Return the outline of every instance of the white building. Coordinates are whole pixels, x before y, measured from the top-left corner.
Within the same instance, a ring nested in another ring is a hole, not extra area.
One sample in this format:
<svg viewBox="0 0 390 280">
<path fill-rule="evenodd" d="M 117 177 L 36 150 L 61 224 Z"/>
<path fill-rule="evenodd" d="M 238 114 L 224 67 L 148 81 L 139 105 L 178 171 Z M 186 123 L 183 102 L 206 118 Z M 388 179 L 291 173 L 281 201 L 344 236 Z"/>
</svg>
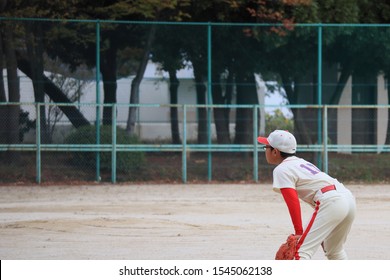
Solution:
<svg viewBox="0 0 390 280">
<path fill-rule="evenodd" d="M 170 104 L 169 95 L 169 77 L 167 73 L 159 70 L 156 64 L 149 63 L 140 87 L 140 104 L 148 106 L 141 108 L 138 112 L 136 129 L 140 137 L 145 140 L 170 139 L 171 135 L 170 120 L 170 108 L 166 105 Z M 343 144 L 348 145 L 353 143 L 353 129 L 351 125 L 353 117 L 352 109 L 347 107 L 352 103 L 352 79 L 350 78 L 343 91 L 339 104 L 348 106 L 338 110 L 337 123 L 337 144 Z M 259 126 L 259 133 L 264 132 L 265 124 L 265 113 L 269 112 L 282 107 L 285 101 L 279 93 L 266 94 L 266 86 L 259 76 L 256 76 L 258 87 L 258 96 L 261 104 L 273 107 L 260 109 L 261 116 Z M 117 84 L 117 121 L 121 126 L 126 127 L 130 97 L 131 82 L 133 77 L 118 79 Z M 196 95 L 194 77 L 191 69 L 184 69 L 177 72 L 177 76 L 180 82 L 178 97 L 178 104 L 196 104 Z M 78 106 L 83 115 L 92 123 L 96 118 L 96 110 L 94 104 L 96 100 L 96 84 L 92 80 L 80 98 Z M 377 109 L 376 124 L 376 144 L 383 145 L 386 139 L 388 118 L 388 108 Z M 19 73 L 21 94 L 21 102 L 35 102 L 31 80 L 22 73 Z M 187 110 L 187 138 L 193 140 L 197 138 L 197 108 L 189 106 Z M 382 74 L 377 81 L 377 104 L 389 104 L 387 84 Z M 55 142 L 60 142 L 71 127 L 66 117 L 63 117 L 57 125 L 56 135 L 54 136 Z M 35 119 L 35 108 L 31 105 L 24 105 L 23 109 L 29 111 L 31 119 Z M 182 128 L 183 110 L 179 108 L 180 131 Z M 103 103 L 103 86 L 101 82 L 100 87 L 100 102 Z M 33 132 L 26 140 L 34 142 L 35 137 Z M 285 115 L 291 116 L 289 109 L 284 108 Z M 234 115 L 235 110 L 231 110 L 231 119 L 234 123 Z M 234 132 L 233 122 L 230 131 Z M 211 127 L 215 136 L 214 126 Z M 348 152 L 348 149 L 342 151 Z"/>
</svg>

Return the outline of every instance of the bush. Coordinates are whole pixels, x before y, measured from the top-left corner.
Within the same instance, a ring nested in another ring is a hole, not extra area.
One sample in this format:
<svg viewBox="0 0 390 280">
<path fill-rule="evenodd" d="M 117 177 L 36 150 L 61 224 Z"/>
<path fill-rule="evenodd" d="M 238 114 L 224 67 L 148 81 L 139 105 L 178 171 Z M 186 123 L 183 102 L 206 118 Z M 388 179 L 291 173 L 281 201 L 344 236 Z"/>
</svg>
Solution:
<svg viewBox="0 0 390 280">
<path fill-rule="evenodd" d="M 35 120 L 33 121 L 29 119 L 29 112 L 21 110 L 20 109 L 19 122 L 19 139 L 21 143 L 22 143 L 24 139 L 24 135 L 29 132 L 30 129 L 35 128 L 36 122 Z"/>
<path fill-rule="evenodd" d="M 276 109 L 278 110 L 275 110 L 274 114 L 267 114 L 266 117 L 266 135 L 267 135 L 276 129 L 287 130 L 291 132 L 295 131 L 294 130 L 294 123 L 292 119 L 286 117 L 280 109 Z"/>
<path fill-rule="evenodd" d="M 134 170 L 140 168 L 144 162 L 144 152 L 117 152 L 116 163 L 117 170 L 125 172 Z M 79 128 L 68 136 L 65 140 L 65 143 L 70 144 L 96 144 L 96 126 L 84 126 Z M 73 154 L 73 159 L 76 164 L 85 165 L 92 167 L 96 167 L 96 152 L 77 152 Z M 117 127 L 116 139 L 117 144 L 136 144 L 140 143 L 139 139 L 135 136 L 132 137 L 128 136 L 125 130 Z M 112 126 L 100 126 L 100 144 L 112 144 Z M 100 165 L 102 169 L 111 169 L 111 152 L 100 152 Z"/>
</svg>

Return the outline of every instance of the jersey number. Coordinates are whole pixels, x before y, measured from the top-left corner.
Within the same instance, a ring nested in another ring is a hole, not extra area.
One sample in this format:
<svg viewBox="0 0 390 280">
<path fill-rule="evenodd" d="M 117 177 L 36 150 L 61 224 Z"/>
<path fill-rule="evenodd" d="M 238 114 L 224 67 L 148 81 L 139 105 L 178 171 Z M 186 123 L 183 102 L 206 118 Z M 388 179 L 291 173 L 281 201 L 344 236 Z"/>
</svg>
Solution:
<svg viewBox="0 0 390 280">
<path fill-rule="evenodd" d="M 312 164 L 306 163 L 308 164 L 302 164 L 299 166 L 307 170 L 312 174 L 314 175 L 320 172 L 321 172 L 321 170 L 317 168 L 317 167 Z"/>
</svg>

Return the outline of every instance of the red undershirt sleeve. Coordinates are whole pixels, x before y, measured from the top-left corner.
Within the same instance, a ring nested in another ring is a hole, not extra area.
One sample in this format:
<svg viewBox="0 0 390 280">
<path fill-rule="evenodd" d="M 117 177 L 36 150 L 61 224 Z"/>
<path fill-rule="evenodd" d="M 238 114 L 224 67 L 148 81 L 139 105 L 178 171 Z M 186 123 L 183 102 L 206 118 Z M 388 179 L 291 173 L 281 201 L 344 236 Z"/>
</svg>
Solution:
<svg viewBox="0 0 390 280">
<path fill-rule="evenodd" d="M 295 230 L 295 234 L 298 235 L 302 235 L 303 233 L 300 202 L 298 196 L 297 192 L 295 189 L 291 188 L 282 188 L 280 190 L 287 205 L 293 225 Z"/>
</svg>

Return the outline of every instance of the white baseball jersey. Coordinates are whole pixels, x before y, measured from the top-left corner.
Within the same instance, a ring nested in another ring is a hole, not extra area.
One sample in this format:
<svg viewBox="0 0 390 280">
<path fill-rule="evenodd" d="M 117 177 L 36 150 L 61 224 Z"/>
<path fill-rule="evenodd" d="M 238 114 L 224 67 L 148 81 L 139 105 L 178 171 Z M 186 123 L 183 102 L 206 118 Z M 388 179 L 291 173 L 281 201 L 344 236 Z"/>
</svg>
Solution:
<svg viewBox="0 0 390 280">
<path fill-rule="evenodd" d="M 279 193 L 281 188 L 293 188 L 297 190 L 298 196 L 299 198 L 313 206 L 314 197 L 321 188 L 331 185 L 335 185 L 342 189 L 342 184 L 335 179 L 320 170 L 313 164 L 301 158 L 294 156 L 292 156 L 287 158 L 274 169 L 273 174 L 273 189 Z"/>
<path fill-rule="evenodd" d="M 297 250 L 295 259 L 310 259 L 321 244 L 328 259 L 347 259 L 347 255 L 344 249 L 345 242 L 355 216 L 356 207 L 354 198 L 350 191 L 340 182 L 320 170 L 313 164 L 301 158 L 295 156 L 291 156 L 283 160 L 280 164 L 276 166 L 273 172 L 273 189 L 278 192 L 284 188 L 291 188 L 296 189 L 299 198 L 311 205 L 315 209 L 311 218 L 307 223 L 297 245 Z M 323 190 L 330 186 L 335 187 L 327 191 Z"/>
</svg>

